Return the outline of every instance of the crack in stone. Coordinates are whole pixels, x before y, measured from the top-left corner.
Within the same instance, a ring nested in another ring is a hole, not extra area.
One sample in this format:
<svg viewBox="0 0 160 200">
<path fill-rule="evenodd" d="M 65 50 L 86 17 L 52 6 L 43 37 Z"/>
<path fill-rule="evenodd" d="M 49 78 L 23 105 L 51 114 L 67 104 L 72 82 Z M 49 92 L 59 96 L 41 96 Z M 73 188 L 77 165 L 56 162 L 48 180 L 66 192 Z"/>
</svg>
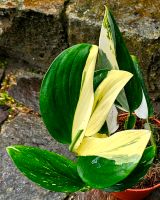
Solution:
<svg viewBox="0 0 160 200">
<path fill-rule="evenodd" d="M 64 39 L 67 45 L 67 47 L 69 47 L 68 34 L 68 19 L 66 13 L 67 8 L 70 2 L 70 0 L 65 0 L 64 2 L 64 6 L 60 15 L 60 19 L 62 24 L 62 26 L 64 33 Z"/>
</svg>

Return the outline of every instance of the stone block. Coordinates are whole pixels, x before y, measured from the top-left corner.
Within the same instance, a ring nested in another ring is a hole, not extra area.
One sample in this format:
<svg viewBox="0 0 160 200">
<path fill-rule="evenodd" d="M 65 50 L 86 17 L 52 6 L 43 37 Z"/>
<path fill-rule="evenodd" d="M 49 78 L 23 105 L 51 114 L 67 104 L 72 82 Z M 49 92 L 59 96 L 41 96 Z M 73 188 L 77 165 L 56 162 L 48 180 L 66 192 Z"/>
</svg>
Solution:
<svg viewBox="0 0 160 200">
<path fill-rule="evenodd" d="M 51 62 L 61 51 L 67 47 L 67 42 L 65 36 L 65 32 L 63 22 L 64 0 L 56 0 L 58 1 L 47 0 L 43 1 L 43 0 L 36 1 L 30 0 L 18 1 L 10 0 L 0 1 L 0 54 L 5 54 L 11 57 L 15 57 L 26 61 L 34 66 L 42 67 L 42 71 L 46 70 Z"/>
</svg>

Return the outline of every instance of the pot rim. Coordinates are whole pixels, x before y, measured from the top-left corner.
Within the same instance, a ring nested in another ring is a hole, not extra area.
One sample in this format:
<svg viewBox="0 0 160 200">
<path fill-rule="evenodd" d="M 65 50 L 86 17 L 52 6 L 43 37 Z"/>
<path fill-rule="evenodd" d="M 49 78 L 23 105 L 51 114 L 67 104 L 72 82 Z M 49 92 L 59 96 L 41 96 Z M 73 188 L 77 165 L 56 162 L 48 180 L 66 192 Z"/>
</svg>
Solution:
<svg viewBox="0 0 160 200">
<path fill-rule="evenodd" d="M 143 189 L 127 189 L 124 192 L 134 192 L 135 191 L 135 192 L 142 191 L 143 192 L 143 191 L 145 192 L 145 191 L 149 191 L 160 187 L 160 183 L 157 184 L 151 187 L 143 188 Z M 122 192 L 123 192 L 123 191 Z"/>
</svg>

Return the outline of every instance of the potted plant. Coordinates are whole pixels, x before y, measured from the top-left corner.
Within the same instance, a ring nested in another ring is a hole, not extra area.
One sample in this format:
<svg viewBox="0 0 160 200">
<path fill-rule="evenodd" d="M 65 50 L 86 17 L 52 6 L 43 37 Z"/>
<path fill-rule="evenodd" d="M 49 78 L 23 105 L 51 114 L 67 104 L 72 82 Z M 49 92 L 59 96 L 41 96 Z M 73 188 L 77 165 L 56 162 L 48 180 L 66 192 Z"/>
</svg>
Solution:
<svg viewBox="0 0 160 200">
<path fill-rule="evenodd" d="M 53 61 L 43 80 L 40 93 L 40 108 L 43 121 L 52 137 L 61 143 L 68 144 L 70 151 L 75 153 L 77 157 L 77 161 L 72 161 L 61 155 L 38 148 L 19 145 L 15 145 L 7 147 L 7 151 L 15 164 L 21 172 L 31 180 L 46 189 L 59 192 L 66 192 L 87 191 L 94 188 L 105 191 L 113 192 L 122 191 L 135 185 L 147 172 L 157 154 L 157 148 L 153 133 L 149 121 L 149 117 L 154 113 L 149 98 L 139 67 L 138 61 L 135 57 L 130 55 L 125 45 L 120 32 L 110 11 L 106 7 L 106 10 L 101 30 L 99 46 L 84 43 L 76 45 L 65 50 Z M 125 125 L 125 130 L 117 131 L 118 127 L 117 117 L 118 113 L 117 108 L 129 113 Z M 134 129 L 136 118 L 133 112 L 139 117 L 145 119 L 144 126 L 139 129 Z"/>
<path fill-rule="evenodd" d="M 130 56 L 128 51 L 126 47 L 121 34 L 113 16 L 110 11 L 106 8 L 104 19 L 102 25 L 99 43 L 99 46 L 105 54 L 111 64 L 110 67 L 112 69 L 124 69 L 134 74 L 133 85 L 130 80 L 130 86 L 124 88 L 124 90 L 117 99 L 119 108 L 124 110 L 129 113 L 128 118 L 125 123 L 125 128 L 129 128 L 129 129 L 134 127 L 137 120 L 133 114 L 133 111 L 140 118 L 145 120 L 146 123 L 141 125 L 140 127 L 144 127 L 152 130 L 151 143 L 157 150 L 156 144 L 153 127 L 152 128 L 151 121 L 154 122 L 154 126 L 160 127 L 160 121 L 155 119 L 153 116 L 153 108 L 148 94 L 145 85 L 139 64 L 138 59 L 134 56 Z M 137 199 L 142 199 L 148 195 L 152 191 L 156 188 L 160 186 L 160 179 L 159 183 L 150 187 L 141 189 L 130 189 L 120 192 L 114 193 L 114 195 L 120 199 L 128 200 Z M 137 97 L 137 103 L 136 100 L 134 105 L 133 103 L 134 99 L 133 95 L 138 96 Z M 128 184 L 127 188 L 134 186 L 129 184 Z M 144 170 L 144 174 L 147 172 L 142 168 L 141 170 Z M 138 99 L 140 96 L 141 100 L 141 104 L 140 101 Z M 127 189 L 122 187 L 121 190 Z M 132 91 L 136 91 L 134 95 Z M 128 178 L 133 178 L 132 176 Z M 109 45 L 105 45 L 108 43 Z M 124 115 L 126 116 L 126 112 Z M 125 97 L 124 95 L 125 92 Z"/>
</svg>

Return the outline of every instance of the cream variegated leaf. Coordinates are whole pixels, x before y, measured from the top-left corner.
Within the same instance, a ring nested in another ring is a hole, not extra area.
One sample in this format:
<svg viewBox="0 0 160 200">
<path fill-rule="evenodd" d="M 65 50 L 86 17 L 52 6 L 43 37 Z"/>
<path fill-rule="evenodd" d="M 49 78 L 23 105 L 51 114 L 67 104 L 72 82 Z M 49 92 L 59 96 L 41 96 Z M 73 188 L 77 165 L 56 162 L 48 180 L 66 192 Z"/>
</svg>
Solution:
<svg viewBox="0 0 160 200">
<path fill-rule="evenodd" d="M 135 55 L 134 57 L 132 54 L 132 60 L 134 64 L 138 77 L 141 83 L 142 91 L 142 101 L 140 105 L 135 111 L 135 113 L 139 118 L 146 119 L 149 117 L 147 116 L 152 116 L 153 114 L 153 108 L 151 103 L 150 100 L 145 84 L 143 77 L 143 75 L 140 68 L 138 60 Z"/>
<path fill-rule="evenodd" d="M 104 18 L 102 23 L 100 35 L 99 40 L 99 48 L 105 53 L 107 61 L 108 64 L 110 69 L 115 69 L 119 70 L 119 68 L 116 57 L 116 43 L 114 26 L 113 22 L 111 18 L 110 13 L 107 7 L 106 8 Z M 128 103 L 124 89 L 123 88 L 117 98 L 117 100 L 121 105 L 122 109 L 129 111 L 129 107 Z"/>
<path fill-rule="evenodd" d="M 94 45 L 93 45 L 90 50 L 89 56 L 88 57 L 83 71 L 82 78 L 81 88 L 79 100 L 77 105 L 74 117 L 72 129 L 72 142 L 70 146 L 70 149 L 73 150 L 77 148 L 81 142 L 82 138 L 83 140 L 84 133 L 86 129 L 89 119 L 91 115 L 94 100 L 93 81 L 93 77 L 95 68 L 96 60 L 98 52 L 98 46 Z"/>
<path fill-rule="evenodd" d="M 118 121 L 117 120 L 118 116 L 118 112 L 116 106 L 113 104 L 108 114 L 106 122 L 107 122 L 107 125 L 109 134 L 111 134 L 115 132 L 119 127 Z"/>
<path fill-rule="evenodd" d="M 128 72 L 119 70 L 112 70 L 108 72 L 107 76 L 101 83 L 98 87 L 95 92 L 95 97 L 92 112 L 92 114 L 86 129 L 85 136 L 89 136 L 93 135 L 98 132 L 104 123 L 111 108 L 117 96 L 122 89 L 132 76 L 132 74 Z"/>
<path fill-rule="evenodd" d="M 148 108 L 145 95 L 144 94 L 143 90 L 142 89 L 143 98 L 142 96 L 142 101 L 139 107 L 135 110 L 135 114 L 140 118 L 143 119 L 147 119 L 148 117 Z"/>
<path fill-rule="evenodd" d="M 97 156 L 116 161 L 115 162 L 115 164 L 120 165 L 124 163 L 130 163 L 130 162 L 134 163 L 138 163 L 148 142 L 150 138 L 151 132 L 148 130 L 125 130 L 127 131 L 122 131 L 118 132 L 111 136 L 107 138 L 103 138 L 87 137 L 84 138 L 83 141 L 77 150 L 77 154 L 80 156 Z"/>
<path fill-rule="evenodd" d="M 116 43 L 114 31 L 114 26 L 113 26 L 111 17 L 107 8 L 106 9 L 104 17 L 102 24 L 100 35 L 99 42 L 99 47 L 106 55 L 107 60 L 108 60 L 111 67 L 111 69 L 119 69 L 118 64 L 116 58 L 116 51 L 115 49 Z"/>
</svg>

